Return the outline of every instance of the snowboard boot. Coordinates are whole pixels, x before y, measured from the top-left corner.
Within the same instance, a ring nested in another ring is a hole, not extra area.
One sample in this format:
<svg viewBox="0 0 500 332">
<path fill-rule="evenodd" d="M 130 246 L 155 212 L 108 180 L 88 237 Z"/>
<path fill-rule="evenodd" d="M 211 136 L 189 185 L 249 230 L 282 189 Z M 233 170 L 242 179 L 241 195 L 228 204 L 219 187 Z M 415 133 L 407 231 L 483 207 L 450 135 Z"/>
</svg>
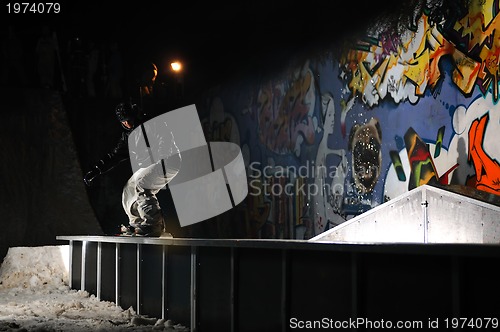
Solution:
<svg viewBox="0 0 500 332">
<path fill-rule="evenodd" d="M 127 225 L 121 225 L 120 232 L 121 230 L 121 236 L 134 236 L 135 232 L 135 228 L 133 226 Z"/>
<path fill-rule="evenodd" d="M 161 224 L 152 225 L 146 224 L 142 224 L 136 227 L 135 228 L 135 236 L 150 237 L 159 237 L 162 235 L 163 231 L 163 225 Z"/>
<path fill-rule="evenodd" d="M 121 225 L 121 236 L 154 237 L 169 238 L 173 238 L 171 233 L 166 232 L 165 224 L 164 220 L 160 223 L 152 225 L 144 223 L 136 226 L 126 225 Z"/>
</svg>

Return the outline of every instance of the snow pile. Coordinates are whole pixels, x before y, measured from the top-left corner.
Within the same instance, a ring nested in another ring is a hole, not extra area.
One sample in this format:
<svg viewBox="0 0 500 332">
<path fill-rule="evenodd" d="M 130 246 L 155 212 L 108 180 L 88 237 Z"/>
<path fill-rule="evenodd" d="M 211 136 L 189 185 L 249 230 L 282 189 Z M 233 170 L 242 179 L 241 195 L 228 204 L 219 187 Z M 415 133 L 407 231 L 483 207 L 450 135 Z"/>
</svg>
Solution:
<svg viewBox="0 0 500 332">
<path fill-rule="evenodd" d="M 43 286 L 46 288 L 59 288 L 68 285 L 69 271 L 69 246 L 51 246 L 47 247 L 39 247 L 35 248 L 19 247 L 10 248 L 0 268 L 0 285 L 6 288 L 22 288 L 35 290 Z"/>
<path fill-rule="evenodd" d="M 69 275 L 68 267 L 69 255 L 69 246 L 46 246 L 44 247 L 20 247 L 10 248 L 0 268 L 0 331 L 120 331 L 189 331 L 189 329 L 171 322 L 136 315 L 132 307 L 125 310 L 110 301 L 100 301 L 94 296 L 85 291 L 71 290 L 68 285 Z"/>
</svg>

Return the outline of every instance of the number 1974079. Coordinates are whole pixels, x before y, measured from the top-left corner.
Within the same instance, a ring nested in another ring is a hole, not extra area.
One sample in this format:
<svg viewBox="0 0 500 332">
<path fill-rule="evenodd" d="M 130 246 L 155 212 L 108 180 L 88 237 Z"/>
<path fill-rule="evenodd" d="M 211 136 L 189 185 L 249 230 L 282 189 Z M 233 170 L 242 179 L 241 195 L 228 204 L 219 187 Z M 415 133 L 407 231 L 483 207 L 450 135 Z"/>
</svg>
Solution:
<svg viewBox="0 0 500 332">
<path fill-rule="evenodd" d="M 7 10 L 9 14 L 52 14 L 52 13 L 56 14 L 60 13 L 61 9 L 60 3 L 48 2 L 10 2 L 6 4 Z"/>
</svg>

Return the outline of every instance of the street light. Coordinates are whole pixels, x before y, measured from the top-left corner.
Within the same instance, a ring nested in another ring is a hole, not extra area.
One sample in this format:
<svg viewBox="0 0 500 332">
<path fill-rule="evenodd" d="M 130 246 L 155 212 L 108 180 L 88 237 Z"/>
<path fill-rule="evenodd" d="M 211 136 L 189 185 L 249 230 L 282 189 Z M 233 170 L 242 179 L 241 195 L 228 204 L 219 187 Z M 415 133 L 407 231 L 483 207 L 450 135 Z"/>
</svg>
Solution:
<svg viewBox="0 0 500 332">
<path fill-rule="evenodd" d="M 175 91 L 175 97 L 179 99 L 182 99 L 184 95 L 184 85 L 182 71 L 182 63 L 178 61 L 174 61 L 170 63 L 171 69 L 173 70 L 175 79 L 174 87 Z"/>
<path fill-rule="evenodd" d="M 182 64 L 180 62 L 176 61 L 175 61 L 170 64 L 173 71 L 177 73 L 181 71 L 182 69 Z"/>
</svg>

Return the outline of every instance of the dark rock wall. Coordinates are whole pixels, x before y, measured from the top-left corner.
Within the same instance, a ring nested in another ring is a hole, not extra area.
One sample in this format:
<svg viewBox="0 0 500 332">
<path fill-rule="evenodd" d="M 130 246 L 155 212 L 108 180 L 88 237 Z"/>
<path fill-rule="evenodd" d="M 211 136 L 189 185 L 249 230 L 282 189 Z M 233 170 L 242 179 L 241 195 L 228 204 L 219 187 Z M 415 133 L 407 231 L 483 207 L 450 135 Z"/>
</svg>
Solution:
<svg viewBox="0 0 500 332">
<path fill-rule="evenodd" d="M 4 257 L 9 247 L 62 244 L 55 239 L 57 235 L 101 235 L 102 230 L 91 206 L 85 186 L 81 180 L 82 172 L 65 108 L 60 94 L 54 90 L 34 89 L 15 90 L 10 88 L 1 90 L 0 95 L 3 102 L 0 111 L 2 126 L 0 133 L 0 223 L 2 231 L 0 235 L 0 259 Z"/>
</svg>

